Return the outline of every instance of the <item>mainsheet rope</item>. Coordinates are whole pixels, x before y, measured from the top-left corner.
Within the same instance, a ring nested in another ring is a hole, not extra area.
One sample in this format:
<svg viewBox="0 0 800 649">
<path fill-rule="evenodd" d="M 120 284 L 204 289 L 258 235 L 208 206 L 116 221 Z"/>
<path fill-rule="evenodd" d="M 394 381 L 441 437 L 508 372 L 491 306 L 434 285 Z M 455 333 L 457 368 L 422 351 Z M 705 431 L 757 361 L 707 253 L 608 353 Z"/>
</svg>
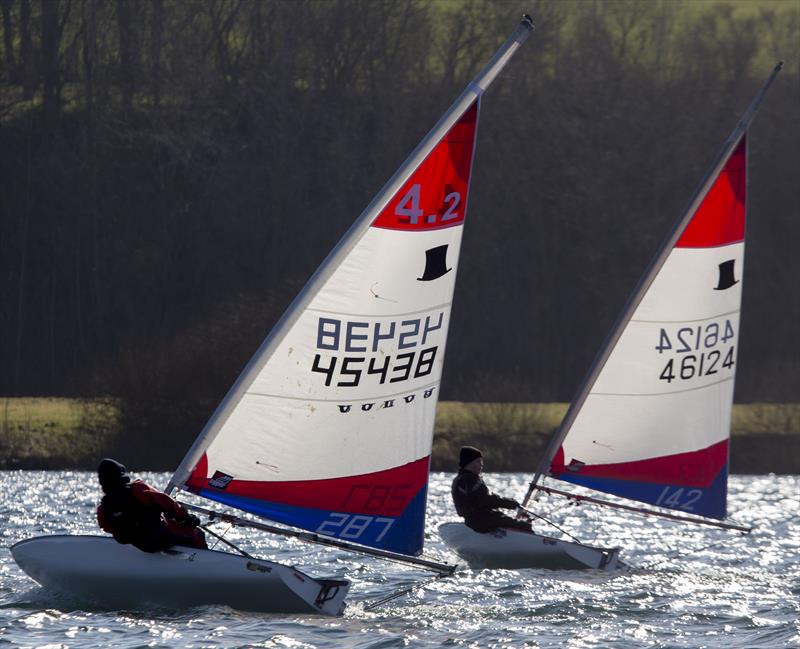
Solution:
<svg viewBox="0 0 800 649">
<path fill-rule="evenodd" d="M 371 611 L 389 602 L 399 598 L 416 589 L 423 588 L 427 585 L 437 580 L 452 576 L 456 572 L 449 574 L 438 574 L 430 578 L 411 584 L 411 585 L 398 590 L 384 597 L 367 604 L 362 609 L 367 612 Z"/>
</svg>

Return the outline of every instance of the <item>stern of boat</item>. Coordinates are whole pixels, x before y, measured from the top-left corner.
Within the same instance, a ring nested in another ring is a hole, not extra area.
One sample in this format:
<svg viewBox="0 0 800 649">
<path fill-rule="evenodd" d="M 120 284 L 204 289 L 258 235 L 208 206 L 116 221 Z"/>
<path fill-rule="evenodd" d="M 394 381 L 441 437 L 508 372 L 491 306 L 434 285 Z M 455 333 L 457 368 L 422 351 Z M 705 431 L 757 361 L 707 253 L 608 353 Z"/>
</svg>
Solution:
<svg viewBox="0 0 800 649">
<path fill-rule="evenodd" d="M 475 532 L 462 523 L 444 523 L 437 529 L 444 542 L 474 569 L 521 569 L 530 568 L 560 570 L 593 569 L 612 571 L 624 566 L 619 559 L 620 548 L 600 548 L 523 531 L 507 529 L 500 529 L 484 534 Z"/>
<path fill-rule="evenodd" d="M 305 602 L 317 612 L 324 615 L 337 616 L 342 614 L 346 605 L 345 600 L 351 585 L 349 581 L 341 579 L 329 579 L 312 577 L 294 568 L 280 565 L 281 576 L 286 586 L 299 598 Z M 265 562 L 258 562 L 250 561 L 247 568 L 251 570 L 254 564 L 260 564 Z M 275 569 L 276 564 L 271 564 L 272 569 Z"/>
</svg>

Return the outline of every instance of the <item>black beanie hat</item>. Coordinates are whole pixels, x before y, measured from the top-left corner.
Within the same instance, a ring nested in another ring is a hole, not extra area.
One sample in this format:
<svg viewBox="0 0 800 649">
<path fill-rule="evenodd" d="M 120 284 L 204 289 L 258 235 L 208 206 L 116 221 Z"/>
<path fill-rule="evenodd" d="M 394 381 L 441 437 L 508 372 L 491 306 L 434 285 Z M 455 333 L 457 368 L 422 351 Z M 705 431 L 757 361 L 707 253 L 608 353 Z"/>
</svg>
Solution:
<svg viewBox="0 0 800 649">
<path fill-rule="evenodd" d="M 460 449 L 459 462 L 459 467 L 464 468 L 468 464 L 479 457 L 483 457 L 483 453 L 478 449 L 474 447 L 470 446 L 464 446 Z"/>
<path fill-rule="evenodd" d="M 131 480 L 127 474 L 125 466 L 118 462 L 109 458 L 105 458 L 99 463 L 97 471 L 100 484 L 103 489 L 104 493 L 109 493 L 114 490 L 127 484 Z"/>
</svg>

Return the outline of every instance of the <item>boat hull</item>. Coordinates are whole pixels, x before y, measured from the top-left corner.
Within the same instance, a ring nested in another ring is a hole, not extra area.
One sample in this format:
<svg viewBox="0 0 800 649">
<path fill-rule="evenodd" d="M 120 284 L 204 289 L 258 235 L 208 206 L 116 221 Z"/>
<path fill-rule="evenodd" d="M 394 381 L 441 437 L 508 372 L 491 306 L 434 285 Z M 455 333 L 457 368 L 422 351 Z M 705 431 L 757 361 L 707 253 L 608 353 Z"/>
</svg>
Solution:
<svg viewBox="0 0 800 649">
<path fill-rule="evenodd" d="M 237 609 L 276 613 L 309 613 L 336 615 L 341 614 L 350 584 L 343 580 L 313 578 L 291 567 L 269 561 L 222 552 L 177 546 L 163 552 L 144 553 L 131 546 L 119 544 L 110 537 L 57 535 L 36 537 L 22 541 L 11 547 L 12 555 L 19 566 L 42 586 L 88 600 L 107 608 L 180 608 L 203 605 L 226 605 Z"/>
<path fill-rule="evenodd" d="M 446 544 L 474 569 L 508 569 L 539 568 L 559 570 L 568 569 L 591 569 L 614 570 L 624 566 L 619 560 L 619 548 L 599 548 L 522 531 L 507 529 L 500 529 L 484 534 L 475 532 L 462 523 L 443 523 L 437 530 Z"/>
</svg>

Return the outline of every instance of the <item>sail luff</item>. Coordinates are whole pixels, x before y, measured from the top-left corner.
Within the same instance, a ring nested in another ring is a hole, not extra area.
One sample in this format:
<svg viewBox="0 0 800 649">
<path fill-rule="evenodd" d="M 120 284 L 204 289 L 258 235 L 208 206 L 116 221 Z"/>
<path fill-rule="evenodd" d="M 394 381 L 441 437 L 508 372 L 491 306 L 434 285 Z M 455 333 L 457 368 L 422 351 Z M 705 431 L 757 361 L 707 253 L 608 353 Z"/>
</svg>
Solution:
<svg viewBox="0 0 800 649">
<path fill-rule="evenodd" d="M 569 432 L 586 400 L 628 323 L 661 269 L 670 253 L 689 223 L 730 156 L 739 144 L 753 119 L 767 91 L 774 81 L 782 66 L 780 61 L 750 102 L 718 153 L 681 216 L 667 236 L 642 276 L 600 349 L 569 407 L 561 424 L 551 438 L 538 466 L 523 501 L 523 507 L 527 504 L 540 479 L 544 475 Z"/>
<path fill-rule="evenodd" d="M 497 51 L 490 61 L 472 81 L 373 199 L 318 268 L 255 353 L 215 411 L 174 473 L 166 488 L 167 494 L 184 485 L 194 467 L 243 397 L 248 387 L 268 362 L 302 312 L 310 303 L 338 265 L 352 250 L 370 227 L 371 223 L 429 154 L 440 140 L 489 86 L 516 51 L 525 41 L 533 29 L 533 23 L 526 14 L 511 35 Z"/>
</svg>

